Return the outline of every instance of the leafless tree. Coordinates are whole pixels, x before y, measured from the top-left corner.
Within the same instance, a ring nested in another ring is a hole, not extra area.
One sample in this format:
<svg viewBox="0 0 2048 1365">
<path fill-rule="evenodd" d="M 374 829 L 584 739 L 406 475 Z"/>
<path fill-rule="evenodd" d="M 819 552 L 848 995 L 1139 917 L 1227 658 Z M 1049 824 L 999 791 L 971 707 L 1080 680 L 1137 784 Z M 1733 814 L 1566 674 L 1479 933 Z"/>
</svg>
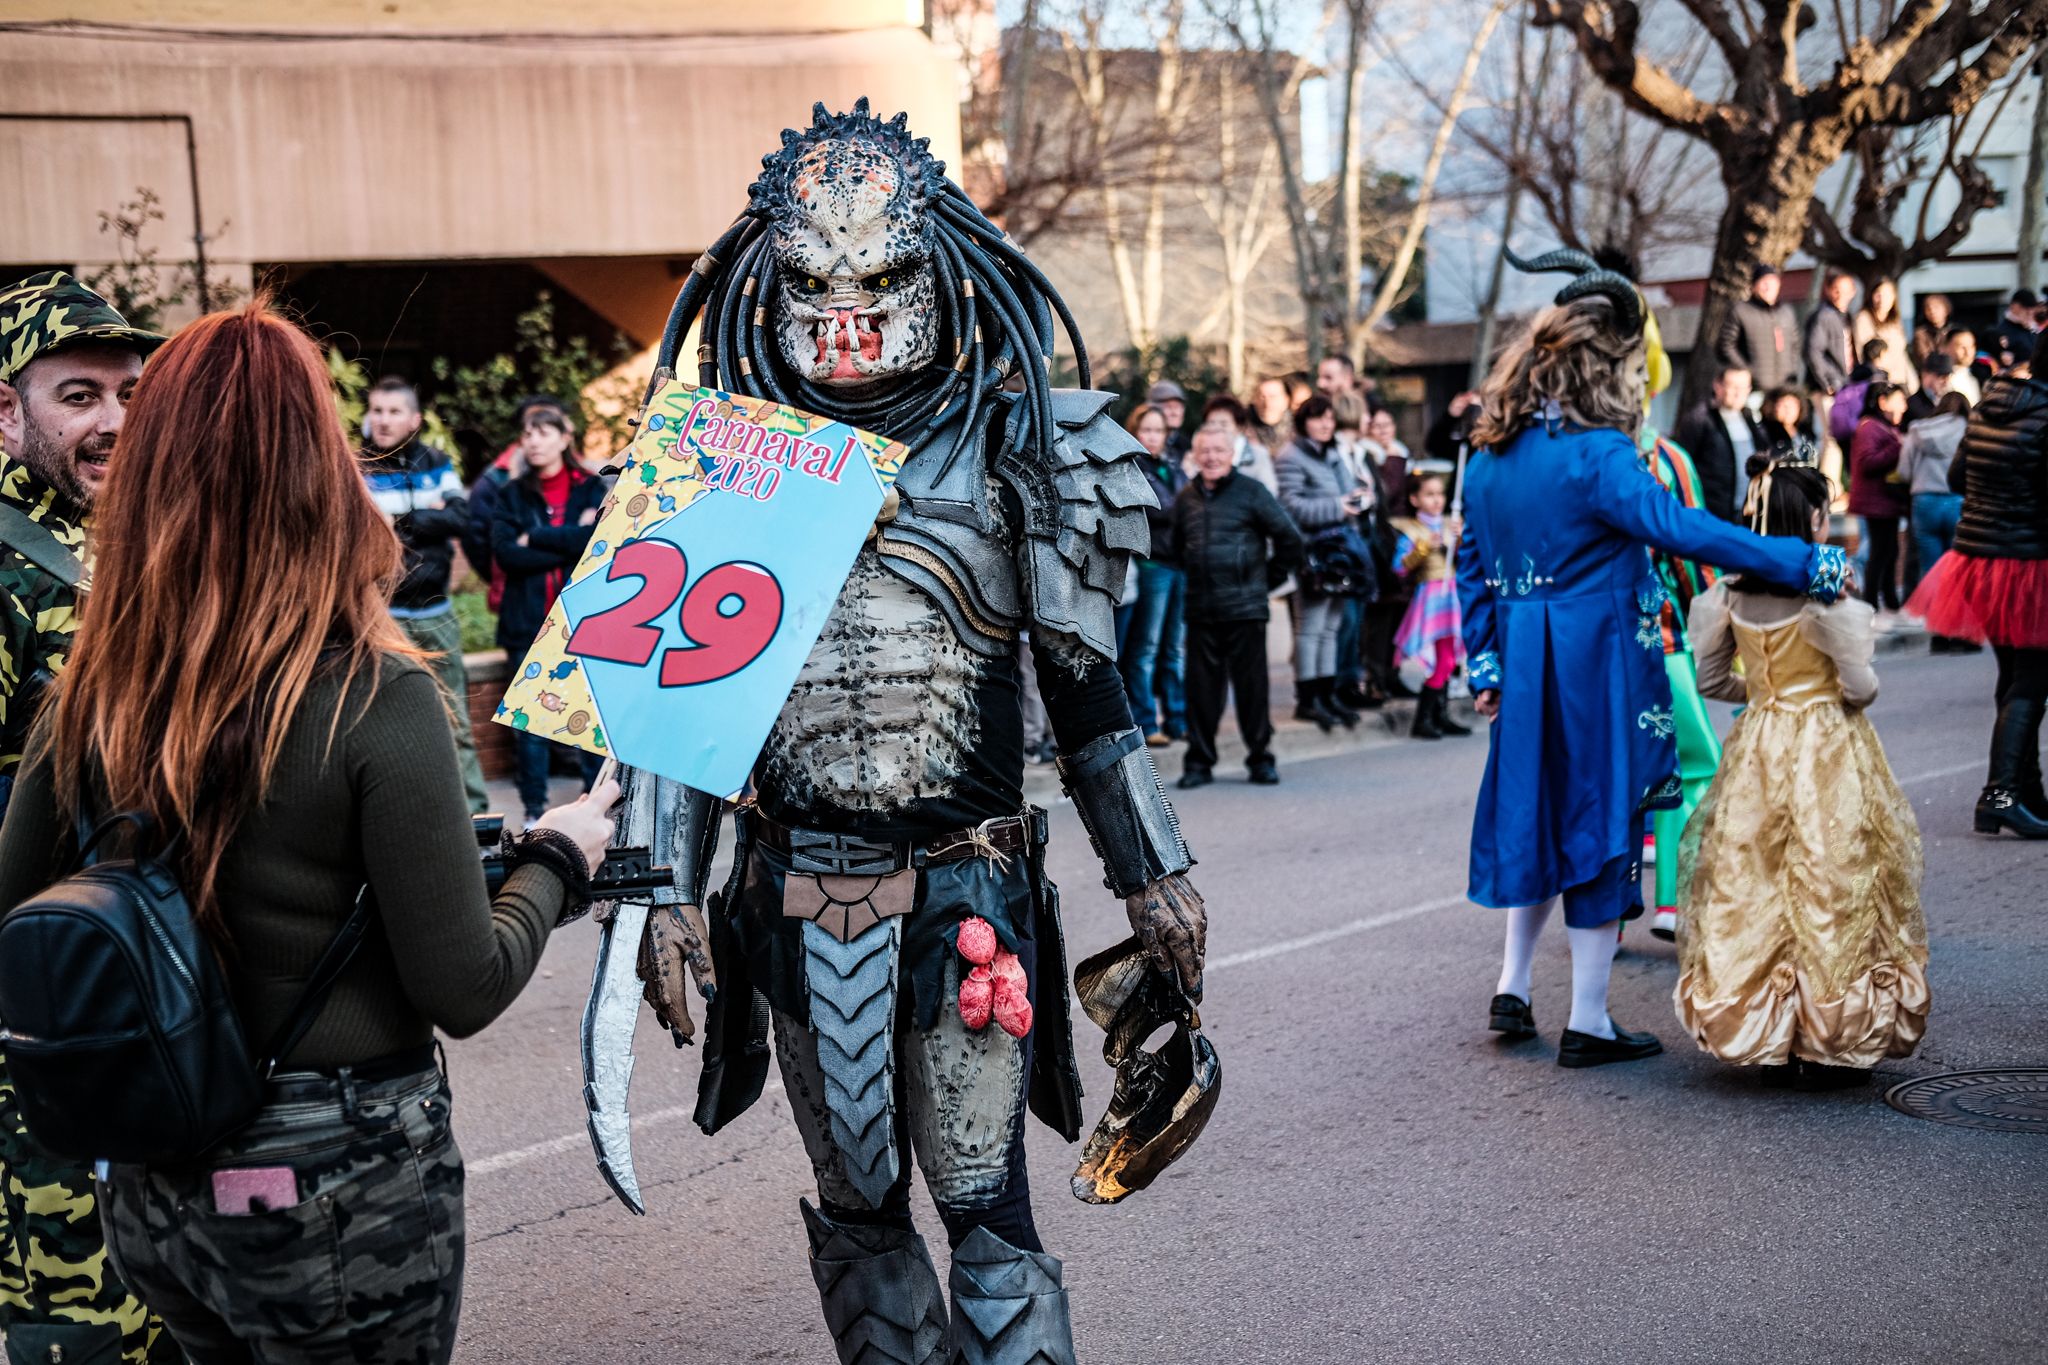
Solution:
<svg viewBox="0 0 2048 1365">
<path fill-rule="evenodd" d="M 1291 121 L 1298 118 L 1301 77 L 1314 63 L 1302 54 L 1290 71 L 1281 34 L 1285 0 L 1204 0 L 1204 6 L 1220 31 L 1250 58 L 1261 115 L 1279 156 L 1282 187 L 1303 310 L 1309 363 L 1314 366 L 1326 351 L 1328 330 L 1334 320 L 1352 359 L 1363 362 L 1372 330 L 1407 296 L 1413 263 L 1434 203 L 1435 190 L 1452 132 L 1468 101 L 1482 55 L 1510 0 L 1487 0 L 1455 82 L 1447 97 L 1423 169 L 1398 220 L 1381 219 L 1375 234 L 1367 202 L 1364 91 L 1365 73 L 1378 56 L 1367 38 L 1378 17 L 1376 0 L 1324 0 L 1309 51 L 1322 47 L 1335 26 L 1341 22 L 1344 50 L 1331 77 L 1341 92 L 1334 184 L 1316 186 L 1304 177 Z M 1385 260 L 1370 302 L 1363 299 L 1363 281 L 1369 260 Z M 1331 215 L 1322 206 L 1334 198 L 1338 211 Z"/>
<path fill-rule="evenodd" d="M 1910 127 L 1871 126 L 1852 137 L 1848 154 L 1855 168 L 1847 222 L 1817 194 L 1810 203 L 1806 249 L 1822 263 L 1854 273 L 1868 285 L 1883 277 L 1894 280 L 1916 265 L 1946 257 L 1965 239 L 1977 214 L 1995 203 L 1996 189 L 1976 161 L 1986 134 L 2019 85 L 2009 77 L 2002 93 L 1941 120 Z M 1937 219 L 1934 210 L 1939 189 L 1950 179 L 1958 188 L 1952 209 Z M 1900 221 L 1910 211 L 1910 223 Z M 1976 117 L 1989 108 L 1989 117 Z"/>
<path fill-rule="evenodd" d="M 1279 148 L 1268 137 L 1245 137 L 1242 75 L 1230 66 L 1217 65 L 1215 117 L 1218 142 L 1219 174 L 1215 183 L 1196 188 L 1195 199 L 1216 232 L 1223 261 L 1223 290 L 1215 311 L 1195 330 L 1200 334 L 1220 320 L 1225 339 L 1226 367 L 1232 392 L 1248 393 L 1249 289 L 1254 272 L 1286 224 L 1273 205 L 1279 176 Z M 1246 142 L 1256 146 L 1256 164 L 1246 171 Z"/>
<path fill-rule="evenodd" d="M 1708 158 L 1699 143 L 1635 113 L 1581 63 L 1553 61 L 1552 30 L 1538 30 L 1526 20 L 1517 25 L 1514 58 L 1503 73 L 1509 89 L 1490 92 L 1484 107 L 1462 123 L 1460 133 L 1499 171 L 1505 195 L 1519 207 L 1525 196 L 1558 244 L 1585 251 L 1611 245 L 1649 262 L 1666 248 L 1695 242 L 1713 227 L 1713 216 L 1701 212 L 1696 182 Z M 1686 79 L 1697 70 L 1708 44 L 1703 35 L 1675 64 Z M 1432 97 L 1427 84 L 1410 73 L 1411 84 L 1428 99 Z"/>
<path fill-rule="evenodd" d="M 1534 23 L 1558 26 L 1571 35 L 1590 70 L 1643 116 L 1705 144 L 1716 158 L 1727 201 L 1719 222 L 1700 335 L 1715 338 L 1758 262 L 1783 260 L 1806 240 L 1817 181 L 1866 129 L 1908 129 L 1952 119 L 1973 107 L 2048 31 L 2048 0 L 1880 0 L 1868 10 L 1834 3 L 1827 25 L 1816 8 L 1790 0 L 1681 0 L 1687 22 L 1666 26 L 1677 30 L 1677 48 L 1702 31 L 1713 45 L 1715 61 L 1689 82 L 1666 54 L 1646 50 L 1651 38 L 1635 0 L 1532 0 Z M 1711 383 L 1715 348 L 1702 344 L 1691 351 L 1683 402 L 1697 401 Z M 1717 78 L 1720 89 L 1704 95 L 1705 77 Z"/>
</svg>

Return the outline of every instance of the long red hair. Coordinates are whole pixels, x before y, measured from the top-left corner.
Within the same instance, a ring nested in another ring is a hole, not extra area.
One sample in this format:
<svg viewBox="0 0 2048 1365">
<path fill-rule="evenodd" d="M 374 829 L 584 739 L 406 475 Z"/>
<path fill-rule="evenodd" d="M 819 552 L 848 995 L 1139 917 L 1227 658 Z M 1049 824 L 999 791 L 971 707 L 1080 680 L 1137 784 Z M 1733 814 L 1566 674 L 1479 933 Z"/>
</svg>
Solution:
<svg viewBox="0 0 2048 1365">
<path fill-rule="evenodd" d="M 69 663 L 56 688 L 52 742 L 57 789 L 76 809 L 96 787 L 115 811 L 141 810 L 185 839 L 176 861 L 202 929 L 223 938 L 215 887 L 225 847 L 269 789 L 290 724 L 312 680 L 330 668 L 376 680 L 381 653 L 415 654 L 387 614 L 388 593 L 402 566 L 398 543 L 373 506 L 343 431 L 325 366 L 311 339 L 259 299 L 238 310 L 208 314 L 180 332 L 150 360 L 134 390 L 93 523 L 95 570 Z M 330 744 L 342 718 L 339 705 L 329 727 Z"/>
</svg>

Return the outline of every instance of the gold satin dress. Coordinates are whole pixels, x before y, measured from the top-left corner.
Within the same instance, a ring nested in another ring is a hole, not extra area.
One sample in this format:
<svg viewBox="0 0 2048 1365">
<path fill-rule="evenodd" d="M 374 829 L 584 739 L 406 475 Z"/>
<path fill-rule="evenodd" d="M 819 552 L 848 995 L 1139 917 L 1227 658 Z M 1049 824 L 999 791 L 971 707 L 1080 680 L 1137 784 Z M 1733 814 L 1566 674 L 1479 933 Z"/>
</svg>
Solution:
<svg viewBox="0 0 2048 1365">
<path fill-rule="evenodd" d="M 1705 694 L 1748 703 L 1729 736 L 1716 778 L 1682 837 L 1677 1013 L 1703 1050 L 1736 1065 L 1775 1065 L 1796 1059 L 1860 1069 L 1913 1051 L 1923 1035 L 1929 1003 L 1926 932 L 1919 899 L 1923 852 L 1917 824 L 1863 708 L 1876 694 L 1869 606 L 1857 601 L 1822 606 L 1732 592 L 1725 581 L 1694 601 L 1691 632 Z M 1729 668 L 1739 653 L 1743 676 Z"/>
</svg>

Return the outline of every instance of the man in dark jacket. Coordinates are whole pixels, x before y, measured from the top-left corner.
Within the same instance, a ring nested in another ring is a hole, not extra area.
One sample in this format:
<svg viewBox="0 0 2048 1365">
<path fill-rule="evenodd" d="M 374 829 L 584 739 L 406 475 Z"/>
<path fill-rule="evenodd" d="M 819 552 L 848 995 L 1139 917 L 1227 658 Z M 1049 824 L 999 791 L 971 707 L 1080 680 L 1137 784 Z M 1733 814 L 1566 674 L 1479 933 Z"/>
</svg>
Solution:
<svg viewBox="0 0 2048 1365">
<path fill-rule="evenodd" d="M 1679 445 L 1692 457 L 1699 476 L 1703 507 L 1725 520 L 1739 523 L 1747 482 L 1748 456 L 1769 446 L 1762 429 L 1745 407 L 1752 386 L 1749 371 L 1738 365 L 1725 366 L 1713 383 L 1712 397 L 1689 410 L 1677 425 L 1674 435 Z"/>
<path fill-rule="evenodd" d="M 1822 300 L 1808 321 L 1805 334 L 1804 357 L 1810 382 L 1817 395 L 1833 396 L 1847 382 L 1856 362 L 1856 353 L 1850 309 L 1854 302 L 1858 287 L 1855 277 L 1844 271 L 1831 273 L 1823 287 Z"/>
<path fill-rule="evenodd" d="M 424 650 L 447 699 L 468 801 L 473 813 L 485 811 L 488 800 L 470 726 L 460 625 L 448 594 L 456 542 L 468 528 L 467 492 L 448 457 L 419 438 L 422 415 L 417 391 L 402 379 L 384 378 L 371 388 L 366 407 L 367 441 L 361 458 L 371 496 L 403 547 L 404 576 L 391 601 L 391 614 L 413 643 Z"/>
<path fill-rule="evenodd" d="M 2035 340 L 2034 314 L 2038 301 L 2032 291 L 2024 289 L 2014 294 L 2001 321 L 1992 328 L 1990 350 L 2000 371 L 2026 364 L 2031 357 Z"/>
<path fill-rule="evenodd" d="M 1794 310 L 1780 299 L 1781 279 L 1775 266 L 1759 264 L 1754 271 L 1751 297 L 1735 305 L 1722 329 L 1717 353 L 1724 365 L 1740 365 L 1751 373 L 1755 387 L 1764 392 L 1797 382 L 1801 371 L 1797 345 L 1799 329 Z"/>
<path fill-rule="evenodd" d="M 1196 433 L 1193 450 L 1198 475 L 1173 501 L 1168 545 L 1186 576 L 1188 750 L 1179 788 L 1196 788 L 1212 781 L 1226 684 L 1235 695 L 1238 725 L 1247 747 L 1247 767 L 1252 783 L 1272 786 L 1279 778 L 1269 747 L 1273 733 L 1269 703 L 1269 676 L 1265 645 L 1270 593 L 1301 562 L 1303 539 L 1270 490 L 1234 469 L 1235 444 L 1222 433 L 1206 427 Z"/>
<path fill-rule="evenodd" d="M 1459 448 L 1469 443 L 1470 433 L 1480 414 L 1480 394 L 1475 391 L 1466 391 L 1453 396 L 1445 410 L 1427 431 L 1424 441 L 1425 452 L 1430 458 L 1446 462 L 1455 467 Z"/>
</svg>

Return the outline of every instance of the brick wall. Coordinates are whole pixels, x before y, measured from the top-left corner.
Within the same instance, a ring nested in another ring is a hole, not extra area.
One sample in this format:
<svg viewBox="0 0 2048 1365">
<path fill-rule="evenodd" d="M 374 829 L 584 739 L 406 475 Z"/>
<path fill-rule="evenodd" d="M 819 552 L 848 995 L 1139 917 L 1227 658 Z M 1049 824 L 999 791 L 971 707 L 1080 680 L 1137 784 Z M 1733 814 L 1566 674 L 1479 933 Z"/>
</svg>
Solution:
<svg viewBox="0 0 2048 1365">
<path fill-rule="evenodd" d="M 512 730 L 494 722 L 492 718 L 510 680 L 512 666 L 501 651 L 466 653 L 465 662 L 469 680 L 468 705 L 472 730 L 483 772 L 488 779 L 509 778 L 513 773 Z"/>
</svg>

